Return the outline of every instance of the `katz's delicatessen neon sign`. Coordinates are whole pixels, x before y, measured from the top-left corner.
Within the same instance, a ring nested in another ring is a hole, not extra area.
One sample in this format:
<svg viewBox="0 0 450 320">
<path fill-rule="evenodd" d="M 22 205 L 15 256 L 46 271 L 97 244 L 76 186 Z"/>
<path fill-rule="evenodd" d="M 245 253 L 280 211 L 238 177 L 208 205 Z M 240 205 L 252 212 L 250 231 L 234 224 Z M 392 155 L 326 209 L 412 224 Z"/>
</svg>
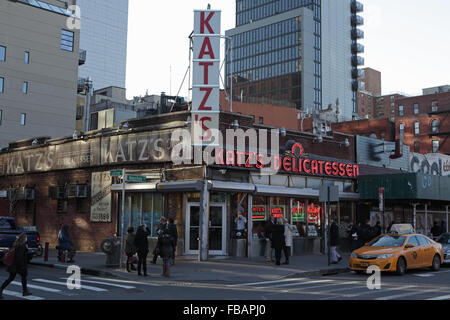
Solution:
<svg viewBox="0 0 450 320">
<path fill-rule="evenodd" d="M 267 169 L 292 173 L 327 176 L 355 178 L 359 176 L 359 166 L 355 164 L 336 161 L 312 159 L 303 155 L 303 148 L 301 144 L 297 143 L 292 147 L 291 155 L 287 156 L 282 156 L 278 155 L 268 156 L 261 153 L 253 152 L 246 152 L 234 150 L 227 150 L 219 148 L 215 148 L 215 164 L 222 166 L 259 169 Z M 296 151 L 300 155 L 296 157 Z"/>
</svg>

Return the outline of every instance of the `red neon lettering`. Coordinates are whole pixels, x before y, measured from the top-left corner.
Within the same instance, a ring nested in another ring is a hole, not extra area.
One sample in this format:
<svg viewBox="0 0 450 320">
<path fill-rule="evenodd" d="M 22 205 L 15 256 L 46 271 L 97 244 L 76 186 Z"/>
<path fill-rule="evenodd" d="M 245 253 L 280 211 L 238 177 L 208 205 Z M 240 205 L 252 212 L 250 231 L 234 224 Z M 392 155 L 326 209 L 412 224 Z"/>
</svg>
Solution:
<svg viewBox="0 0 450 320">
<path fill-rule="evenodd" d="M 281 164 L 282 166 L 280 156 L 276 155 L 273 158 L 274 171 L 275 170 L 277 171 L 281 169 Z"/>
<path fill-rule="evenodd" d="M 243 163 L 244 165 L 244 161 L 242 160 L 242 156 L 245 154 L 241 151 L 236 151 L 237 156 L 238 160 L 237 163 L 240 168 Z"/>
<path fill-rule="evenodd" d="M 284 170 L 289 172 L 290 171 L 292 170 L 291 163 L 291 158 L 289 157 L 285 157 L 283 160 L 283 166 Z"/>
<path fill-rule="evenodd" d="M 298 164 L 295 158 L 291 158 L 292 166 L 292 171 L 294 172 L 298 172 L 297 164 Z"/>
<path fill-rule="evenodd" d="M 353 175 L 352 165 L 351 164 L 347 164 L 346 168 L 346 172 L 347 176 L 352 177 Z"/>
<path fill-rule="evenodd" d="M 235 165 L 235 156 L 234 151 L 230 150 L 226 152 L 226 165 L 236 166 Z"/>
<path fill-rule="evenodd" d="M 291 152 L 294 156 L 295 155 L 297 154 L 295 153 L 298 148 L 300 151 L 299 157 L 300 156 L 304 155 L 303 154 L 303 148 L 301 144 L 299 143 L 295 143 L 292 147 Z"/>
<path fill-rule="evenodd" d="M 305 159 L 303 162 L 303 168 L 305 173 L 309 174 L 311 173 L 311 169 L 309 168 L 308 170 L 307 165 L 310 165 L 310 161 L 309 159 Z"/>
<path fill-rule="evenodd" d="M 335 176 L 337 176 L 339 172 L 338 165 L 338 163 L 337 162 L 333 162 L 332 165 L 333 173 L 331 173 Z"/>
<path fill-rule="evenodd" d="M 358 165 L 354 165 L 353 168 L 353 170 L 354 174 L 353 172 L 354 177 L 358 177 L 359 175 L 359 167 Z"/>
<path fill-rule="evenodd" d="M 264 155 L 262 154 L 258 154 L 257 157 L 257 162 L 256 167 L 259 169 L 263 168 L 265 164 L 264 161 Z"/>
<path fill-rule="evenodd" d="M 208 70 L 209 72 L 209 66 L 211 66 L 215 64 L 212 62 L 200 62 L 199 65 L 204 67 L 204 83 L 202 84 L 209 84 L 209 75 Z"/>
<path fill-rule="evenodd" d="M 203 59 L 203 56 L 208 55 L 210 56 L 210 59 L 215 59 L 215 57 L 211 42 L 209 37 L 205 37 L 202 46 L 198 59 Z"/>
<path fill-rule="evenodd" d="M 200 88 L 200 91 L 206 92 L 206 93 L 199 107 L 199 110 L 212 110 L 212 107 L 208 106 L 205 106 L 213 89 L 214 88 Z"/>
<path fill-rule="evenodd" d="M 244 154 L 248 155 L 245 165 L 246 168 L 253 168 L 253 166 L 252 162 L 253 158 L 256 160 L 256 152 L 247 152 Z M 254 162 L 256 163 L 256 161 Z"/>
<path fill-rule="evenodd" d="M 311 173 L 314 174 L 318 174 L 318 164 L 317 160 L 312 160 L 311 163 Z"/>
<path fill-rule="evenodd" d="M 214 33 L 214 32 L 209 23 L 215 12 L 211 12 L 205 20 L 205 13 L 207 12 L 201 12 L 200 15 L 200 32 L 201 34 L 205 34 L 205 25 L 206 27 L 210 33 Z"/>
<path fill-rule="evenodd" d="M 341 176 L 345 176 L 345 165 L 344 163 L 340 163 L 339 166 L 339 175 Z"/>
<path fill-rule="evenodd" d="M 224 150 L 222 149 L 215 148 L 217 149 L 215 149 L 216 163 L 218 165 L 224 165 L 224 161 L 223 154 Z"/>
<path fill-rule="evenodd" d="M 323 172 L 323 166 L 325 162 L 326 161 L 318 161 L 319 167 L 319 172 L 322 176 Z"/>
<path fill-rule="evenodd" d="M 325 165 L 325 171 L 326 175 L 331 175 L 332 173 L 331 168 L 331 164 L 330 162 L 326 162 Z"/>
<path fill-rule="evenodd" d="M 303 170 L 302 166 L 303 160 L 300 158 L 298 162 L 299 166 L 298 168 L 298 172 L 302 172 Z"/>
</svg>

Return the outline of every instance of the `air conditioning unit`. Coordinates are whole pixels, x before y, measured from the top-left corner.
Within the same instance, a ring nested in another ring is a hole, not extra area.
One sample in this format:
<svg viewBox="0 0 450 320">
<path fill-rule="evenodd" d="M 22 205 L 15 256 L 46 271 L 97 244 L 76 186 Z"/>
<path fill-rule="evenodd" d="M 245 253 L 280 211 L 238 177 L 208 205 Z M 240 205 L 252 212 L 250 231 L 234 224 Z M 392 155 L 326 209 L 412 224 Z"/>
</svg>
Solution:
<svg viewBox="0 0 450 320">
<path fill-rule="evenodd" d="M 67 189 L 67 198 L 72 199 L 77 197 L 77 185 L 68 185 L 66 191 Z"/>
<path fill-rule="evenodd" d="M 27 200 L 35 200 L 35 190 L 31 188 L 26 188 L 24 191 L 24 199 Z"/>
<path fill-rule="evenodd" d="M 15 190 L 15 199 L 18 200 L 24 200 L 25 198 L 25 190 L 24 188 L 20 188 Z"/>
</svg>

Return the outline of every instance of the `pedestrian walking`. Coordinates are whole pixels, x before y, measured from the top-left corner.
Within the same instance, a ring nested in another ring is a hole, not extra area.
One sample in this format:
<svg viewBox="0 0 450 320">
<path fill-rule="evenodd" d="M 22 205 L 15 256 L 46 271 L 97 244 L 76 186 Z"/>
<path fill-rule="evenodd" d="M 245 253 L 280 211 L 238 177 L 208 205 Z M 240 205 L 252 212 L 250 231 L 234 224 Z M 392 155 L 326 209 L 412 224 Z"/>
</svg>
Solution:
<svg viewBox="0 0 450 320">
<path fill-rule="evenodd" d="M 138 275 L 140 276 L 142 275 L 141 271 L 143 268 L 143 274 L 144 276 L 148 276 L 147 271 L 147 265 L 146 261 L 149 250 L 148 243 L 148 236 L 150 233 L 150 231 L 148 227 L 144 225 L 140 225 L 142 226 L 139 226 L 136 232 L 135 239 L 135 244 L 137 252 L 138 258 Z M 145 231 L 144 229 L 145 226 Z"/>
<path fill-rule="evenodd" d="M 363 246 L 371 240 L 371 227 L 369 223 L 369 220 L 366 220 L 364 225 L 361 228 L 361 238 L 362 244 Z"/>
<path fill-rule="evenodd" d="M 382 234 L 382 230 L 380 221 L 377 221 L 377 222 L 373 230 L 373 238 L 371 240 L 374 238 L 375 238 L 381 235 Z"/>
<path fill-rule="evenodd" d="M 272 227 L 272 239 L 271 243 L 272 247 L 275 251 L 275 253 L 276 265 L 280 265 L 281 255 L 283 249 L 285 245 L 285 238 L 284 233 L 285 229 L 284 227 L 283 220 L 281 219 L 277 219 L 275 224 Z"/>
<path fill-rule="evenodd" d="M 273 254 L 272 239 L 272 235 L 273 227 L 275 224 L 275 219 L 272 214 L 268 222 L 267 220 L 264 230 L 264 234 L 266 238 L 266 262 L 271 263 L 269 262 L 273 262 Z"/>
<path fill-rule="evenodd" d="M 235 218 L 236 230 L 235 234 L 236 234 L 237 237 L 239 232 L 239 237 L 246 238 L 246 232 L 245 234 L 246 228 L 247 219 L 242 215 L 242 211 L 239 211 L 237 217 Z"/>
<path fill-rule="evenodd" d="M 330 242 L 331 262 L 332 264 L 336 264 L 342 260 L 342 257 L 337 250 L 337 246 L 339 245 L 339 228 L 334 218 L 332 216 L 331 220 L 330 233 Z"/>
<path fill-rule="evenodd" d="M 169 218 L 168 231 L 172 238 L 172 242 L 173 254 L 171 260 L 171 265 L 174 265 L 175 263 L 175 255 L 177 248 L 178 234 L 176 225 L 173 218 Z"/>
<path fill-rule="evenodd" d="M 58 252 L 58 260 L 61 262 L 65 262 L 65 256 L 64 252 L 67 251 L 67 255 L 68 261 L 70 263 L 76 262 L 73 259 L 76 253 L 74 249 L 73 243 L 70 236 L 69 231 L 69 226 L 67 225 L 63 225 L 58 234 L 58 247 L 57 245 Z"/>
<path fill-rule="evenodd" d="M 159 249 L 159 253 L 163 261 L 163 271 L 161 275 L 161 276 L 168 277 L 170 276 L 170 262 L 171 258 L 173 258 L 174 251 L 173 250 L 173 239 L 168 229 L 164 229 L 160 234 L 159 233 L 157 246 Z"/>
<path fill-rule="evenodd" d="M 288 223 L 287 219 L 283 218 L 284 228 L 285 244 L 283 248 L 284 253 L 285 257 L 285 261 L 283 264 L 289 265 L 289 258 L 292 254 L 293 238 L 293 233 L 296 229 L 297 228 L 293 225 Z"/>
<path fill-rule="evenodd" d="M 136 270 L 133 259 L 135 254 L 136 254 L 137 249 L 136 248 L 135 241 L 134 228 L 130 226 L 127 231 L 127 235 L 125 245 L 125 252 L 127 256 L 126 267 L 127 271 L 130 272 Z M 130 271 L 130 267 L 131 265 L 131 269 Z"/>
<path fill-rule="evenodd" d="M 157 228 L 156 233 L 159 236 L 167 227 L 167 223 L 165 217 L 161 217 L 160 219 L 160 223 Z M 154 264 L 156 264 L 159 253 L 158 250 L 158 246 L 156 246 L 153 252 L 153 258 L 151 263 Z"/>
<path fill-rule="evenodd" d="M 7 269 L 10 275 L 8 279 L 4 281 L 0 289 L 0 299 L 4 299 L 3 298 L 2 294 L 4 290 L 15 278 L 18 273 L 21 277 L 22 283 L 22 288 L 23 296 L 28 296 L 33 294 L 27 290 L 27 267 L 28 259 L 27 236 L 24 232 L 18 236 L 13 245 L 14 255 L 14 259 L 11 265 Z"/>
<path fill-rule="evenodd" d="M 352 251 L 353 251 L 359 248 L 359 244 L 358 235 L 360 234 L 359 227 L 358 225 L 357 225 L 352 221 L 350 224 L 348 231 L 350 240 L 351 242 L 351 247 Z"/>
</svg>

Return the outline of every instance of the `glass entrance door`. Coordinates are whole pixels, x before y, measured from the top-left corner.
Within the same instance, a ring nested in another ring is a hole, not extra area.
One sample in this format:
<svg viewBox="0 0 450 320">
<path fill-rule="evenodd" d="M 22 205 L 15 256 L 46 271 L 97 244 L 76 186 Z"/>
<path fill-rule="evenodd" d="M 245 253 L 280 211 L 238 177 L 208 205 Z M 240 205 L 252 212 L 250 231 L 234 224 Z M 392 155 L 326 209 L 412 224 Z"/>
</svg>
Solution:
<svg viewBox="0 0 450 320">
<path fill-rule="evenodd" d="M 210 204 L 209 227 L 209 249 L 208 253 L 212 255 L 226 255 L 226 225 L 225 204 Z M 189 203 L 187 207 L 188 209 L 186 217 L 186 254 L 198 254 L 199 247 L 200 225 L 200 205 L 197 203 Z"/>
</svg>

